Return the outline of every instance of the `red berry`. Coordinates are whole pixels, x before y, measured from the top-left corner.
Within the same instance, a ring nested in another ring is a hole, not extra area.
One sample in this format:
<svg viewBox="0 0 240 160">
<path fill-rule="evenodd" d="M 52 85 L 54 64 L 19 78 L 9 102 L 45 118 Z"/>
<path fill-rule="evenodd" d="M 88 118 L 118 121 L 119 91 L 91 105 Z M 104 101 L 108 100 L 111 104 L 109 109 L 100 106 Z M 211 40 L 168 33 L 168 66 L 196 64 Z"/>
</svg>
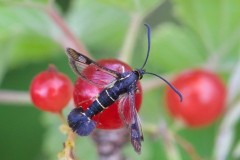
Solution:
<svg viewBox="0 0 240 160">
<path fill-rule="evenodd" d="M 69 78 L 65 75 L 64 74 L 57 71 L 54 66 L 49 66 L 49 68 L 45 71 L 41 72 L 37 75 L 36 75 L 32 81 L 30 88 L 30 93 L 32 101 L 36 107 L 44 111 L 55 112 L 61 112 L 61 111 L 67 104 L 71 98 L 72 96 L 72 91 L 73 89 L 72 84 Z"/>
<path fill-rule="evenodd" d="M 95 99 L 98 95 L 104 88 L 94 85 L 79 77 L 75 84 L 73 95 L 74 101 L 76 106 L 78 107 L 82 106 L 84 110 L 88 108 L 89 106 Z M 114 103 L 105 110 L 92 118 L 97 122 L 97 128 L 104 129 L 115 129 L 123 127 L 124 125 L 119 115 L 118 109 L 119 103 L 118 100 Z M 82 72 L 88 75 L 89 78 L 95 82 L 100 82 L 98 83 L 103 84 L 102 80 L 106 80 L 110 81 L 114 79 L 113 77 L 105 73 L 97 71 L 94 67 L 88 67 Z M 127 71 L 131 71 L 131 68 L 126 64 L 120 61 L 112 59 L 104 59 L 106 60 L 101 60 L 96 63 L 98 63 L 105 67 L 106 67 L 115 71 L 122 72 L 122 67 L 124 67 L 126 72 Z M 142 89 L 140 84 L 138 81 L 137 86 L 138 90 L 135 95 L 135 99 L 136 109 L 139 110 L 140 108 L 141 103 L 142 99 Z M 126 103 L 126 107 L 130 108 L 129 104 Z"/>
<path fill-rule="evenodd" d="M 224 86 L 216 74 L 203 70 L 191 70 L 181 74 L 174 80 L 172 84 L 182 93 L 183 97 L 183 101 L 180 103 L 179 98 L 170 88 L 167 89 L 166 94 L 166 101 L 168 109 L 171 114 L 174 118 L 182 120 L 187 125 L 191 127 L 198 127 L 210 124 L 212 122 L 224 111 L 224 109 L 226 98 L 226 90 Z"/>
</svg>

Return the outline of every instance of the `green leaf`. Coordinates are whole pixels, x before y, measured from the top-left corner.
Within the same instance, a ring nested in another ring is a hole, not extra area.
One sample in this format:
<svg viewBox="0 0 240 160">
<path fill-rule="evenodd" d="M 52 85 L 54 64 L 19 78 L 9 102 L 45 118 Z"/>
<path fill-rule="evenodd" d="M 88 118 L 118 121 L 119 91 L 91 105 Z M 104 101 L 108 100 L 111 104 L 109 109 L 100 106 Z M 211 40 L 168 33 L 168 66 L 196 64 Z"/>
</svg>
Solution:
<svg viewBox="0 0 240 160">
<path fill-rule="evenodd" d="M 72 31 L 87 45 L 91 52 L 103 53 L 107 52 L 112 53 L 116 53 L 120 48 L 127 29 L 127 25 L 130 17 L 127 13 L 117 8 L 114 8 L 103 3 L 97 2 L 99 1 L 94 1 L 94 3 L 90 1 L 74 1 L 74 2 L 70 11 L 67 18 L 67 22 L 71 28 Z"/>
<path fill-rule="evenodd" d="M 22 5 L 20 4 L 24 5 L 28 5 L 39 4 L 45 4 L 49 3 L 49 0 L 37 0 L 37 2 L 34 0 L 14 0 L 8 1 L 10 0 L 1 0 L 0 3 L 0 5 Z"/>
<path fill-rule="evenodd" d="M 13 46 L 12 53 L 14 55 L 11 60 L 11 64 L 12 66 L 16 66 L 24 63 L 28 63 L 31 62 L 31 63 L 35 62 L 39 62 L 39 61 L 48 59 L 52 57 L 56 54 L 59 49 L 58 50 L 58 45 L 52 41 L 53 40 L 46 37 L 41 36 L 37 36 L 33 33 L 28 33 L 30 34 L 23 34 L 16 37 L 14 43 L 11 45 Z"/>
<path fill-rule="evenodd" d="M 216 133 L 218 130 L 218 124 L 215 123 L 215 124 L 206 127 L 200 128 L 196 128 L 190 129 L 192 128 L 186 128 L 178 132 L 177 134 L 183 138 L 193 146 L 198 155 L 204 159 L 211 159 L 213 148 L 214 150 L 214 145 L 216 137 Z M 184 150 L 185 158 L 187 154 L 188 158 L 189 157 L 188 153 Z"/>
<path fill-rule="evenodd" d="M 15 6 L 11 6 L 5 5 L 7 6 L 0 6 L 0 41 L 8 41 L 8 48 L 12 48 L 7 52 L 2 52 L 3 56 L 9 57 L 9 66 L 17 66 L 21 64 L 25 64 L 31 62 L 35 62 L 52 57 L 58 50 L 58 45 L 53 41 L 53 37 L 58 33 L 56 28 L 43 11 L 39 9 L 29 7 L 25 7 L 16 5 Z M 7 47 L 2 45 L 1 44 L 0 49 L 3 50 Z M 10 54 L 12 56 L 6 56 Z"/>
<path fill-rule="evenodd" d="M 1 42 L 0 49 L 2 51 L 0 54 L 3 58 L 2 57 L 0 61 L 4 61 L 1 64 L 3 67 L 6 63 L 8 67 L 16 67 L 23 64 L 36 62 L 40 62 L 41 60 L 45 60 L 52 57 L 56 54 L 59 49 L 58 50 L 58 45 L 52 41 L 52 39 L 29 32 L 30 33 L 19 34 L 8 37 L 4 40 L 0 41 Z"/>
<path fill-rule="evenodd" d="M 58 119 L 57 115 L 47 113 L 43 115 L 42 120 L 44 125 L 47 129 L 47 131 L 45 134 L 45 136 L 43 144 L 43 150 L 46 155 L 50 160 L 55 159 L 57 159 L 57 154 L 63 149 L 63 145 L 62 145 L 65 141 L 67 137 L 67 136 L 60 132 L 59 128 L 61 124 L 59 119 Z M 77 158 L 82 159 L 97 159 L 96 156 L 97 151 L 96 151 L 94 143 L 91 140 L 90 136 L 86 136 L 88 137 L 76 137 L 75 144 L 76 142 L 75 149 L 75 154 Z"/>
<path fill-rule="evenodd" d="M 61 125 L 60 120 L 56 115 L 49 113 L 44 113 L 41 118 L 43 126 L 46 128 L 46 132 L 44 136 L 43 146 L 42 146 L 44 154 L 49 158 L 47 159 L 57 159 L 57 155 L 63 148 L 63 146 L 62 145 L 66 137 L 66 136 L 61 133 L 59 129 L 60 125 Z"/>
<path fill-rule="evenodd" d="M 240 1 L 236 0 L 229 1 L 225 0 L 220 1 L 216 0 L 208 1 L 210 0 L 197 1 L 199 0 L 173 0 L 176 15 L 181 21 L 185 25 L 189 26 L 199 36 L 207 51 L 207 53 L 216 53 L 224 47 L 222 46 L 232 46 L 223 52 L 229 53 L 230 49 L 238 44 L 240 39 L 240 23 L 239 19 L 240 11 L 238 7 L 240 5 Z M 232 43 L 232 38 L 234 40 Z"/>
<path fill-rule="evenodd" d="M 0 56 L 0 85 L 4 77 L 11 59 L 12 55 L 12 41 L 11 41 L 8 39 L 0 39 L 0 51 L 1 49 Z"/>
<path fill-rule="evenodd" d="M 148 66 L 151 68 L 155 68 L 158 72 L 162 71 L 166 71 L 170 72 L 178 70 L 183 70 L 181 69 L 192 67 L 196 67 L 201 64 L 206 56 L 204 48 L 200 42 L 197 36 L 187 28 L 181 27 L 171 23 L 167 23 L 158 27 L 152 31 L 152 44 L 151 53 L 154 58 L 150 58 Z"/>
<path fill-rule="evenodd" d="M 195 0 L 191 1 L 175 0 L 174 7 L 176 15 L 181 25 L 178 25 L 170 23 L 166 23 L 156 28 L 152 32 L 152 47 L 151 51 L 153 54 L 154 60 L 150 59 L 150 67 L 158 71 L 174 71 L 189 68 L 199 67 L 206 64 L 216 63 L 217 69 L 221 69 L 225 66 L 235 61 L 238 56 L 240 37 L 240 23 L 238 20 L 238 16 L 240 12 L 237 8 L 239 1 L 230 2 L 222 1 L 206 1 L 202 2 Z M 217 59 L 213 61 L 213 57 L 217 55 Z"/>
<path fill-rule="evenodd" d="M 18 34 L 24 32 L 31 32 L 37 34 L 43 35 L 48 37 L 54 33 L 53 31 L 56 29 L 55 27 L 44 12 L 44 11 L 38 8 L 30 7 L 25 7 L 20 5 L 6 6 L 1 6 L 0 4 L 0 17 L 1 21 L 0 22 L 0 26 L 1 30 L 0 33 L 4 33 L 2 34 L 10 36 Z"/>
<path fill-rule="evenodd" d="M 144 133 L 144 140 L 142 143 L 142 150 L 141 155 L 136 154 L 136 152 L 134 152 L 134 150 L 130 142 L 124 149 L 124 152 L 128 160 L 129 159 L 135 159 L 144 160 L 151 159 L 149 160 L 159 159 L 166 160 L 166 155 L 164 149 L 163 141 L 159 137 L 155 138 L 156 137 L 151 137 L 151 135 Z"/>
<path fill-rule="evenodd" d="M 87 159 L 85 160 L 90 159 L 88 160 L 98 159 L 97 156 L 98 158 L 97 154 L 97 150 L 96 146 L 90 136 L 86 137 L 78 137 L 77 141 L 76 142 L 76 149 L 75 149 L 77 157 L 79 157 L 79 159 Z"/>
<path fill-rule="evenodd" d="M 233 154 L 233 158 L 235 159 L 239 159 L 240 157 L 240 141 L 238 138 L 236 146 L 234 147 Z"/>
<path fill-rule="evenodd" d="M 99 0 L 99 2 L 102 2 L 117 8 L 121 8 L 125 10 L 130 13 L 141 12 L 143 16 L 148 13 L 152 10 L 156 8 L 164 1 L 160 0 L 150 0 L 146 1 L 142 0 L 130 0 L 126 1 L 110 0 Z"/>
</svg>

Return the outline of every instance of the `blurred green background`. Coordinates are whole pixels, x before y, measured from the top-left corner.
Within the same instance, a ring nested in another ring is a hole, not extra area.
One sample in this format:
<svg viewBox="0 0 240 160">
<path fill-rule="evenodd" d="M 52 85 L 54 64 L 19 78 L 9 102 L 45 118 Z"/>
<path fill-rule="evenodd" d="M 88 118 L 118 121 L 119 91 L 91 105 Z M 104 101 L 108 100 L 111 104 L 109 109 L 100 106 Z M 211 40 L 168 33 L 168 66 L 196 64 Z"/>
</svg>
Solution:
<svg viewBox="0 0 240 160">
<path fill-rule="evenodd" d="M 240 0 L 201 0 L 151 0 L 145 1 L 135 0 L 127 1 L 93 0 L 70 1 L 64 0 L 49 1 L 45 0 L 0 0 L 0 127 L 0 160 L 7 160 L 48 160 L 57 159 L 56 155 L 62 148 L 62 144 L 66 137 L 59 132 L 60 122 L 56 116 L 48 113 L 44 113 L 38 110 L 29 102 L 28 95 L 29 86 L 34 75 L 46 69 L 49 63 L 56 65 L 58 70 L 68 75 L 74 83 L 76 79 L 69 66 L 64 51 L 64 47 L 74 47 L 74 42 L 66 33 L 55 18 L 47 11 L 54 9 L 65 22 L 74 36 L 78 38 L 85 45 L 92 57 L 96 59 L 111 57 L 120 58 L 128 63 L 134 68 L 141 66 L 144 60 L 146 51 L 146 35 L 143 23 L 148 23 L 152 28 L 152 45 L 150 58 L 146 67 L 149 71 L 163 75 L 174 75 L 186 69 L 198 67 L 211 68 L 224 80 L 228 91 L 228 99 L 231 103 L 227 107 L 225 114 L 213 124 L 199 129 L 183 128 L 176 133 L 185 138 L 196 150 L 201 157 L 205 159 L 240 159 L 240 143 L 239 138 L 240 132 L 239 119 L 240 115 L 239 90 L 240 60 L 239 56 L 240 38 Z M 173 149 L 169 151 L 164 144 L 163 137 L 153 137 L 146 132 L 142 154 L 137 156 L 129 144 L 124 151 L 129 158 L 136 159 L 171 159 L 168 154 L 175 154 L 171 158 L 187 160 L 192 158 L 177 144 L 172 144 Z M 164 89 L 160 88 L 150 90 L 144 93 L 143 103 L 140 113 L 143 124 L 158 124 L 164 121 L 170 130 L 174 130 L 174 122 L 166 112 L 163 95 Z M 77 155 L 82 159 L 97 159 L 96 149 L 90 138 L 77 138 Z M 13 93 L 17 94 L 22 93 L 26 101 L 21 102 L 12 100 L 4 101 L 5 93 Z M 221 145 L 217 144 L 219 135 L 224 137 Z M 125 36 L 129 38 L 133 43 L 125 44 Z M 127 32 L 130 26 L 136 27 L 132 33 Z M 65 115 L 70 111 L 66 108 Z"/>
</svg>

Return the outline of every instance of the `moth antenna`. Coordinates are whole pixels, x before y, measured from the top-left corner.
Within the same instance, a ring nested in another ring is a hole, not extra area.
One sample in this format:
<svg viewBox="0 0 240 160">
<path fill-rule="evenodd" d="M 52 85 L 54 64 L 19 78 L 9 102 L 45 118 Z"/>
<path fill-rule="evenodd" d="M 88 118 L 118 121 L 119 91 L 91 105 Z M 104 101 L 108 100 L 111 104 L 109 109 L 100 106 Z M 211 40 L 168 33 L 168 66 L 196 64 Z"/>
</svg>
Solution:
<svg viewBox="0 0 240 160">
<path fill-rule="evenodd" d="M 172 84 L 162 77 L 154 73 L 149 72 L 145 72 L 144 74 L 148 74 L 153 75 L 161 79 L 162 80 L 167 84 L 168 84 L 169 87 L 179 96 L 180 100 L 181 103 L 183 99 L 182 93 L 181 95 L 180 91 L 177 90 Z"/>
<path fill-rule="evenodd" d="M 140 68 L 143 69 L 144 68 L 148 60 L 149 55 L 150 51 L 151 43 L 151 29 L 149 25 L 147 24 L 143 24 L 146 26 L 147 32 L 148 46 L 147 51 L 147 55 L 144 63 L 142 67 Z"/>
</svg>

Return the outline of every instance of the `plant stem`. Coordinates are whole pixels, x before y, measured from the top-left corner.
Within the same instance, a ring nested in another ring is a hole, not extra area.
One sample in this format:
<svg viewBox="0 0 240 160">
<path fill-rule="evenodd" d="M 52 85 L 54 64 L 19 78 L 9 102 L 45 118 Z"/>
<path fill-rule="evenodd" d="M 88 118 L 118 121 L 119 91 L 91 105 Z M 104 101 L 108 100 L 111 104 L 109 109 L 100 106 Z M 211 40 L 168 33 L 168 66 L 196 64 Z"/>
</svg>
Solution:
<svg viewBox="0 0 240 160">
<path fill-rule="evenodd" d="M 62 112 L 63 111 L 61 111 L 57 114 L 59 118 L 62 123 L 63 124 L 67 124 L 67 122 Z"/>
<path fill-rule="evenodd" d="M 191 143 L 190 144 L 187 140 L 180 136 L 176 134 L 174 134 L 172 133 L 174 137 L 174 138 L 177 142 L 186 152 L 190 156 L 192 160 L 202 160 L 202 159 L 198 154 L 196 150 Z"/>
<path fill-rule="evenodd" d="M 178 135 L 169 129 L 168 129 L 166 125 L 161 125 L 160 127 L 156 125 L 152 124 L 146 124 L 146 122 L 143 126 L 143 130 L 147 131 L 148 132 L 153 135 L 158 136 L 159 134 L 162 138 L 163 137 L 166 146 L 169 146 L 169 144 L 178 143 L 186 152 L 190 156 L 192 160 L 202 160 L 202 158 L 201 158 L 192 144 L 182 137 Z M 172 141 L 173 141 L 175 142 L 171 142 Z"/>
<path fill-rule="evenodd" d="M 144 91 L 149 91 L 155 89 L 160 86 L 163 85 L 165 85 L 164 81 L 163 81 L 160 79 L 156 77 L 152 77 L 148 79 L 146 79 L 141 81 L 142 85 Z M 162 76 L 169 81 L 172 79 L 172 74 L 168 74 L 168 75 L 163 76 L 165 75 Z"/>
<path fill-rule="evenodd" d="M 163 81 L 159 80 L 159 79 L 154 77 L 154 78 L 143 80 L 141 81 L 142 87 L 144 92 L 151 91 L 153 89 L 155 89 L 162 85 L 163 85 Z"/>
<path fill-rule="evenodd" d="M 62 32 L 64 36 L 63 38 L 59 38 L 61 39 L 57 41 L 61 42 L 60 43 L 64 48 L 71 47 L 75 49 L 79 52 L 80 52 L 85 55 L 89 57 L 91 57 L 85 46 L 83 42 L 82 42 L 76 37 L 75 36 L 71 31 L 63 19 L 56 10 L 51 6 L 45 6 L 44 9 L 48 15 Z"/>
<path fill-rule="evenodd" d="M 67 24 L 65 22 L 63 18 L 62 18 L 54 7 L 54 0 L 50 0 L 47 2 L 49 3 L 45 5 L 35 2 L 29 2 L 23 3 L 4 1 L 3 2 L 7 4 L 18 5 L 18 6 L 29 7 L 39 9 L 45 11 L 49 17 L 56 25 L 59 28 L 63 35 L 63 37 L 55 37 L 55 40 L 62 45 L 63 48 L 71 47 L 85 55 L 89 57 L 91 57 L 83 42 L 78 39 L 72 32 L 69 28 Z"/>
<path fill-rule="evenodd" d="M 223 59 L 225 55 L 230 52 L 231 48 L 232 48 L 238 44 L 240 35 L 240 28 L 238 28 L 233 34 L 222 43 L 222 45 L 218 46 L 220 47 L 214 50 L 216 51 L 211 52 L 210 55 L 205 63 L 202 65 L 204 69 L 205 68 L 214 71 L 218 71 L 221 64 L 220 61 L 221 63 L 222 57 Z"/>
<path fill-rule="evenodd" d="M 63 146 L 63 150 L 59 153 L 58 154 L 58 160 L 76 160 L 76 157 L 74 153 L 75 145 L 75 136 L 72 130 L 68 125 L 66 120 L 62 112 L 60 112 L 56 115 L 58 115 L 62 123 L 62 124 L 60 128 L 61 132 L 67 135 L 67 139 L 65 141 Z"/>
<path fill-rule="evenodd" d="M 136 13 L 134 14 L 133 14 L 131 18 L 131 22 L 128 30 L 126 34 L 126 35 L 122 48 L 119 53 L 118 58 L 119 59 L 127 63 L 129 63 L 131 61 L 136 40 L 139 28 L 140 25 L 142 21 L 142 16 Z"/>
<path fill-rule="evenodd" d="M 99 158 L 99 160 L 113 160 L 111 159 L 118 160 L 124 160 L 125 158 L 125 157 L 122 152 L 122 149 L 124 145 L 128 142 L 128 136 L 129 134 L 127 129 L 125 128 L 121 128 L 123 129 L 111 130 L 95 130 L 97 131 L 93 132 L 92 137 L 97 146 Z"/>
<path fill-rule="evenodd" d="M 10 104 L 15 105 L 30 105 L 31 103 L 30 97 L 28 92 L 22 91 L 18 91 L 4 90 L 0 90 L 0 103 Z"/>
</svg>

